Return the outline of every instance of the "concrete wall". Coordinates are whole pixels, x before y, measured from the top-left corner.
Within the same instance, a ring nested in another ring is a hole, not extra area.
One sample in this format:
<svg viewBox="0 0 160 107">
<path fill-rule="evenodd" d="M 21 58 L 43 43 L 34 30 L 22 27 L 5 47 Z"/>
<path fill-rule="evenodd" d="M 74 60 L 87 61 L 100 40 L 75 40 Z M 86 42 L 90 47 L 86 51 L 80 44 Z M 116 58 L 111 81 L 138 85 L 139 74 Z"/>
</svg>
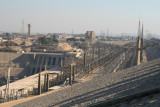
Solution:
<svg viewBox="0 0 160 107">
<path fill-rule="evenodd" d="M 46 69 L 48 69 L 52 68 L 56 66 L 61 66 L 63 62 L 64 58 L 64 55 L 62 54 L 34 54 L 34 60 L 32 64 L 30 64 L 31 72 L 30 71 L 31 75 L 32 75 L 37 73 L 41 71 L 44 71 L 46 67 Z"/>
<path fill-rule="evenodd" d="M 0 52 L 0 78 L 6 75 L 5 74 L 4 72 L 6 72 L 8 68 L 8 65 L 10 59 L 13 66 L 12 68 L 11 66 L 11 76 L 18 76 L 20 78 L 37 73 L 40 71 L 43 71 L 45 69 L 45 65 L 46 65 L 46 69 L 48 69 L 52 68 L 56 66 L 60 66 L 62 62 L 63 58 L 64 60 L 63 54 L 48 53 L 31 53 L 21 54 L 5 52 Z M 7 64 L 4 66 L 2 65 Z M 14 65 L 15 64 L 17 65 Z"/>
<path fill-rule="evenodd" d="M 30 64 L 33 60 L 33 55 L 27 54 L 20 54 L 14 53 L 4 52 L 0 52 L 0 78 L 4 77 L 7 73 L 7 71 L 9 66 L 9 62 L 10 60 L 12 64 L 11 65 L 11 76 L 15 76 L 19 78 L 21 78 L 29 74 L 28 68 L 29 62 Z"/>
<path fill-rule="evenodd" d="M 22 54 L 13 53 L 5 52 L 0 52 L 0 63 L 8 63 L 10 59 L 11 61 L 21 56 Z"/>
</svg>

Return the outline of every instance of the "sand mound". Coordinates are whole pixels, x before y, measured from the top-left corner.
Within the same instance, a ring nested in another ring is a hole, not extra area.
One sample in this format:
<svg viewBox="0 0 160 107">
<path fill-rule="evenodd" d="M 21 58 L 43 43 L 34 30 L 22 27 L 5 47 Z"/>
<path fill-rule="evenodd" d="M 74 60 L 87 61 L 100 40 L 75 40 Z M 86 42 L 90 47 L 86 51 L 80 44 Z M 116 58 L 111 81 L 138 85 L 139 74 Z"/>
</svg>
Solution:
<svg viewBox="0 0 160 107">
<path fill-rule="evenodd" d="M 72 46 L 67 43 L 59 43 L 57 47 L 57 50 L 60 51 L 68 51 L 72 50 Z"/>
</svg>

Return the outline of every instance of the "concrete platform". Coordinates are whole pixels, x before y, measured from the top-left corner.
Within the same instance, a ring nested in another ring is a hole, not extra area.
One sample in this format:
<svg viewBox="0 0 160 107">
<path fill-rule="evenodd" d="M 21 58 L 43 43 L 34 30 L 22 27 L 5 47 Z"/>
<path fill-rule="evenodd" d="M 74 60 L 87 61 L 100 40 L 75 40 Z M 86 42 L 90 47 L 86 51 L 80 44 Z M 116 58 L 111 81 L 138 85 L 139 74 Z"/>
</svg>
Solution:
<svg viewBox="0 0 160 107">
<path fill-rule="evenodd" d="M 30 76 L 16 81 L 11 83 L 10 83 L 9 87 L 11 91 L 12 90 L 14 89 L 15 91 L 22 90 L 28 90 L 32 91 L 34 88 L 38 88 L 38 75 L 40 74 L 36 74 L 31 76 Z M 44 73 L 46 72 L 51 73 L 56 73 L 60 75 L 62 74 L 62 70 L 58 68 L 54 68 L 41 72 Z M 6 85 L 4 85 L 0 87 L 0 92 L 3 91 L 2 93 L 4 94 L 4 91 L 6 87 Z M 42 75 L 41 78 L 41 82 L 45 81 L 44 80 L 44 75 Z M 57 76 L 58 75 L 54 75 L 53 77 L 52 75 L 52 78 L 56 78 Z"/>
</svg>

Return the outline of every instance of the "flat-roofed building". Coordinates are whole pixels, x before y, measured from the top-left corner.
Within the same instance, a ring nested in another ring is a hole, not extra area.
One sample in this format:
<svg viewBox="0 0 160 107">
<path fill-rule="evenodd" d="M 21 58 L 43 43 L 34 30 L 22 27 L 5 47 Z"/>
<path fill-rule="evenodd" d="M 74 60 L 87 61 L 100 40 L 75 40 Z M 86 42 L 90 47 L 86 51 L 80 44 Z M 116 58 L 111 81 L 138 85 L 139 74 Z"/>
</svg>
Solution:
<svg viewBox="0 0 160 107">
<path fill-rule="evenodd" d="M 86 34 L 86 39 L 88 40 L 92 40 L 90 41 L 94 42 L 96 38 L 95 32 L 93 31 L 87 31 Z"/>
</svg>

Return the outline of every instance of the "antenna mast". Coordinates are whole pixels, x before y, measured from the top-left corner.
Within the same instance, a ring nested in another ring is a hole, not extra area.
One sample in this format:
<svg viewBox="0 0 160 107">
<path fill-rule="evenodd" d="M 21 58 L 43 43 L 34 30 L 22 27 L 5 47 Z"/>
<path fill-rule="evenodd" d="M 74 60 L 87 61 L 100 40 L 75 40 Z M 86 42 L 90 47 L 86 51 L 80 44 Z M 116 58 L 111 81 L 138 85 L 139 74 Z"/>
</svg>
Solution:
<svg viewBox="0 0 160 107">
<path fill-rule="evenodd" d="M 24 18 L 22 21 L 21 33 L 23 36 L 24 32 Z"/>
</svg>

